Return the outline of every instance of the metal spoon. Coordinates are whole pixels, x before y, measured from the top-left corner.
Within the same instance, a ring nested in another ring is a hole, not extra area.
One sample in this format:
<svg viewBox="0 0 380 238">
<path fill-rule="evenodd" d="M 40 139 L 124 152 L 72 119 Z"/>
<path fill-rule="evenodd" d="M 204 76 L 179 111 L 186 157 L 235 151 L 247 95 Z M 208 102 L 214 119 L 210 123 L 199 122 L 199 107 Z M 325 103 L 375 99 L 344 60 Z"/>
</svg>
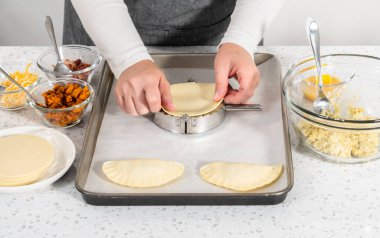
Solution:
<svg viewBox="0 0 380 238">
<path fill-rule="evenodd" d="M 32 100 L 34 104 L 38 104 L 37 103 L 31 94 L 22 86 L 15 80 L 11 77 L 10 77 L 8 73 L 6 73 L 0 66 L 0 72 L 8 79 L 17 86 L 23 91 L 25 92 L 28 97 Z"/>
<path fill-rule="evenodd" d="M 307 21 L 307 30 L 309 41 L 311 45 L 313 52 L 317 70 L 318 82 L 318 94 L 316 99 L 313 104 L 313 108 L 315 112 L 319 114 L 323 112 L 323 111 L 327 111 L 333 113 L 334 109 L 331 103 L 322 90 L 323 84 L 321 68 L 320 53 L 320 43 L 319 30 L 318 26 L 316 22 L 309 18 Z"/>
<path fill-rule="evenodd" d="M 61 76 L 66 75 L 71 73 L 71 70 L 63 63 L 62 58 L 58 49 L 55 36 L 53 23 L 50 17 L 51 16 L 46 16 L 45 19 L 45 26 L 50 38 L 56 52 L 57 58 L 57 63 L 54 67 L 54 71 L 57 76 Z"/>
</svg>

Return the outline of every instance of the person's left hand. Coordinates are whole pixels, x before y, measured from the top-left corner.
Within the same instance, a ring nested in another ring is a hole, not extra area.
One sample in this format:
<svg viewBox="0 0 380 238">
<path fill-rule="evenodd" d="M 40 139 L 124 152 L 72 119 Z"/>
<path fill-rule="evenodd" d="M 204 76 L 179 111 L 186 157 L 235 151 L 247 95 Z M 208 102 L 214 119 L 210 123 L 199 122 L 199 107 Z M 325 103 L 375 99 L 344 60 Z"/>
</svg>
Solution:
<svg viewBox="0 0 380 238">
<path fill-rule="evenodd" d="M 260 80 L 260 74 L 251 55 L 244 49 L 237 44 L 229 43 L 225 43 L 220 46 L 214 62 L 216 90 L 214 101 L 218 101 L 224 98 L 225 103 L 238 104 L 246 103 L 249 98 L 252 97 L 255 89 L 258 85 Z M 235 76 L 241 86 L 238 91 L 231 88 L 228 83 L 228 78 Z"/>
</svg>

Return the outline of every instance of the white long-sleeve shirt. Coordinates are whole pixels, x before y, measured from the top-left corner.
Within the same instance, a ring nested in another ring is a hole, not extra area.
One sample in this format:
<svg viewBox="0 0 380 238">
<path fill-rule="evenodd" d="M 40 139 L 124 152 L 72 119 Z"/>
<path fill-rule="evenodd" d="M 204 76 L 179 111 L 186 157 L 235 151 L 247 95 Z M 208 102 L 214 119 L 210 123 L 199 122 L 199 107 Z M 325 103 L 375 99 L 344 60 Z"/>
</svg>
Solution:
<svg viewBox="0 0 380 238">
<path fill-rule="evenodd" d="M 95 44 L 109 64 L 116 78 L 119 78 L 122 72 L 130 66 L 142 60 L 147 59 L 152 60 L 135 27 L 129 14 L 128 9 L 123 0 L 72 0 L 73 5 L 79 16 L 83 25 Z M 230 24 L 219 45 L 227 42 L 234 43 L 239 45 L 251 54 L 256 50 L 256 47 L 262 38 L 265 30 L 280 9 L 284 0 L 237 0 Z"/>
</svg>

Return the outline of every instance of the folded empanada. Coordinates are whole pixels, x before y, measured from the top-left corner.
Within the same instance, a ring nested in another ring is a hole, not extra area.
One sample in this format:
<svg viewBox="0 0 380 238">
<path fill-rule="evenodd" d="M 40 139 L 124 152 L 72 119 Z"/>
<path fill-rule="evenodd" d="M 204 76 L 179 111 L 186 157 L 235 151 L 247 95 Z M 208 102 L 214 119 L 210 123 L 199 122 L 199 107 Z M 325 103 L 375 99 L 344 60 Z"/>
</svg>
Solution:
<svg viewBox="0 0 380 238">
<path fill-rule="evenodd" d="M 163 185 L 179 177 L 183 174 L 184 170 L 184 165 L 180 163 L 173 161 L 169 161 L 157 159 L 132 159 L 130 160 L 122 160 L 108 161 L 103 164 L 102 168 L 103 172 L 107 177 L 108 179 L 117 184 L 125 186 L 140 188 L 154 187 Z"/>
<path fill-rule="evenodd" d="M 248 163 L 238 163 L 218 162 L 214 162 L 204 165 L 200 170 L 200 174 L 203 179 L 207 182 L 215 185 L 237 191 L 247 191 L 251 190 L 268 185 L 278 179 L 282 172 L 282 165 L 269 166 L 263 165 L 259 165 Z"/>
</svg>

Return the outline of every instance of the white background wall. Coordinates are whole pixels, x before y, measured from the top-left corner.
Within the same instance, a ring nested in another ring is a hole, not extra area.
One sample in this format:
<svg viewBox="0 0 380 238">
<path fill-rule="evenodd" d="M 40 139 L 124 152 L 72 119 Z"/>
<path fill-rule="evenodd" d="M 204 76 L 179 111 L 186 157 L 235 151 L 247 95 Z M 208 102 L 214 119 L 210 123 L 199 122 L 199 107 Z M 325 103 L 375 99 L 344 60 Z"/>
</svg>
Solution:
<svg viewBox="0 0 380 238">
<path fill-rule="evenodd" d="M 45 29 L 44 20 L 45 15 L 49 15 L 52 17 L 55 28 L 55 33 L 57 38 L 61 43 L 63 24 L 63 12 L 64 0 L 0 0 L 0 46 L 13 45 L 50 45 L 50 39 Z"/>
<path fill-rule="evenodd" d="M 380 45 L 380 0 L 286 0 L 282 10 L 269 29 L 265 37 L 265 45 L 302 45 L 306 44 L 305 29 L 305 21 L 307 17 L 313 17 L 318 23 L 321 29 L 321 42 L 325 45 Z M 64 0 L 0 0 L 0 46 L 13 45 L 50 45 L 49 39 L 44 27 L 44 16 L 49 15 L 52 17 L 56 28 L 56 34 L 59 41 L 62 37 Z"/>
<path fill-rule="evenodd" d="M 321 39 L 321 43 L 327 45 L 380 45 L 380 0 L 286 0 L 282 9 L 267 32 L 265 39 L 265 44 L 270 45 L 298 45 L 307 44 L 307 40 L 305 32 L 305 20 L 310 17 L 317 21 L 320 28 Z"/>
</svg>

